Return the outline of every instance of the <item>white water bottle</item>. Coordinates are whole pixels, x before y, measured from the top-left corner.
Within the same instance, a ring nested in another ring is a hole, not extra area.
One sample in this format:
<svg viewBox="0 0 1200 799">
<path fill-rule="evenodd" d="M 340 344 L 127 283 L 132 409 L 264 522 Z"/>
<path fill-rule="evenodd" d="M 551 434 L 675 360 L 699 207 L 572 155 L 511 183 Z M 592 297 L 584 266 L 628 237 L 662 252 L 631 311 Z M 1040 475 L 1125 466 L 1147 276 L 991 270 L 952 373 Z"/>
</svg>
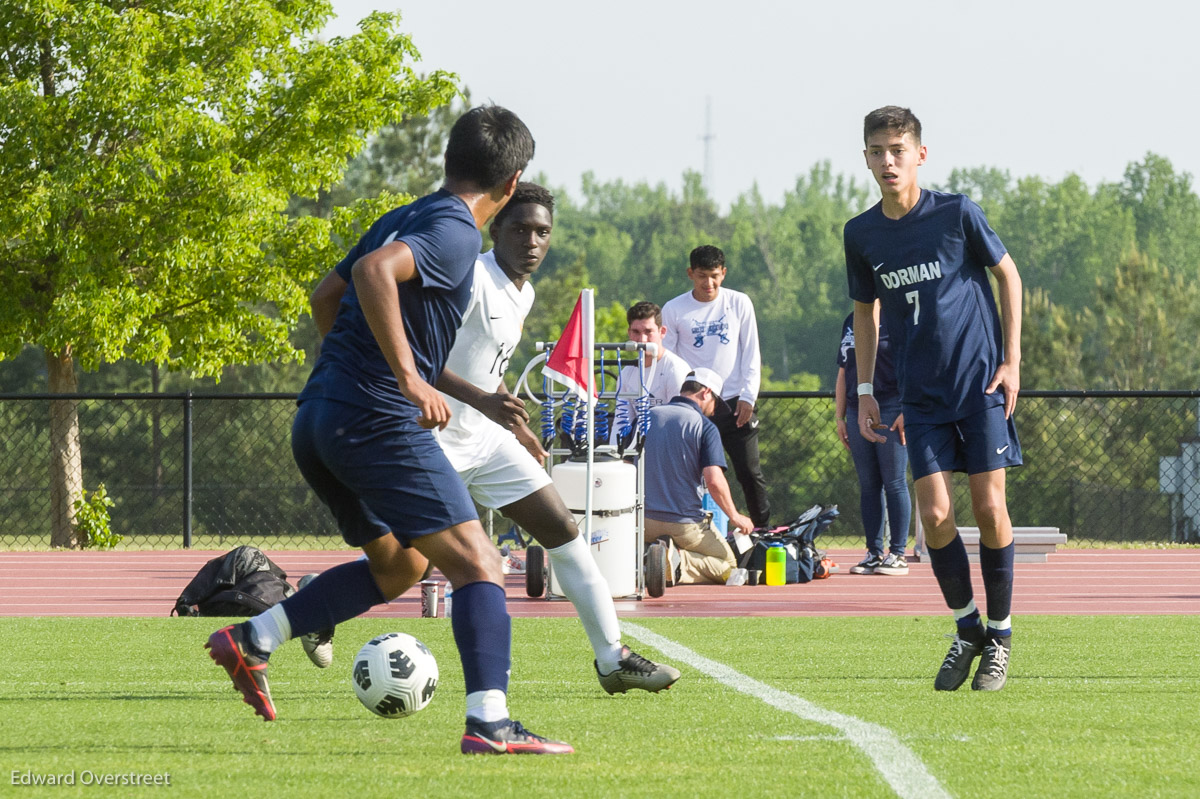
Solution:
<svg viewBox="0 0 1200 799">
<path fill-rule="evenodd" d="M 443 608 L 444 618 L 451 618 L 452 612 L 452 604 L 453 588 L 448 582 L 444 593 Z"/>
</svg>

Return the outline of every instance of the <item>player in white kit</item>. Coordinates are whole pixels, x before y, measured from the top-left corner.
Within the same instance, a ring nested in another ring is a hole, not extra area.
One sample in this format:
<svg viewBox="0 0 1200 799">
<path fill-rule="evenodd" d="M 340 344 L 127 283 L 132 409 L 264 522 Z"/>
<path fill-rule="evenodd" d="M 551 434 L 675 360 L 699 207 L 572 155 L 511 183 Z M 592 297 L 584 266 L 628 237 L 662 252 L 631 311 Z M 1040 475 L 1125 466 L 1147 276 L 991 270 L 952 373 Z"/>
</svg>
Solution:
<svg viewBox="0 0 1200 799">
<path fill-rule="evenodd" d="M 448 459 L 478 504 L 498 510 L 534 537 L 545 548 L 562 589 L 574 605 L 595 652 L 594 667 L 602 687 L 611 695 L 635 688 L 655 692 L 666 689 L 680 677 L 679 670 L 647 660 L 621 644 L 619 623 L 608 585 L 542 464 L 547 455 L 536 435 L 528 428 L 525 405 L 507 390 L 503 378 L 535 296 L 528 279 L 540 265 L 548 250 L 553 220 L 553 195 L 537 184 L 519 183 L 510 201 L 492 221 L 489 232 L 496 247 L 476 259 L 470 301 L 436 387 L 446 395 L 452 415 L 447 427 L 434 433 Z M 332 629 L 305 642 L 305 650 L 316 665 L 326 667 L 332 659 Z M 420 574 L 428 564 L 414 548 L 401 553 L 412 560 L 409 573 Z M 398 597 L 407 587 L 384 598 Z"/>
<path fill-rule="evenodd" d="M 520 340 L 524 321 L 535 299 L 529 277 L 538 269 L 549 247 L 553 222 L 553 196 L 541 186 L 521 182 L 509 203 L 498 213 L 489 230 L 495 248 L 481 255 L 476 262 L 471 299 L 437 388 L 447 395 L 452 414 L 450 424 L 436 434 L 444 452 L 478 504 L 498 510 L 526 531 L 545 548 L 561 588 L 574 605 L 595 652 L 595 668 L 602 687 L 611 694 L 637 688 L 655 692 L 668 687 L 680 677 L 678 669 L 650 662 L 621 644 L 619 623 L 609 588 L 576 524 L 542 465 L 547 454 L 529 426 L 523 403 L 508 391 L 503 379 L 511 356 Z"/>
</svg>

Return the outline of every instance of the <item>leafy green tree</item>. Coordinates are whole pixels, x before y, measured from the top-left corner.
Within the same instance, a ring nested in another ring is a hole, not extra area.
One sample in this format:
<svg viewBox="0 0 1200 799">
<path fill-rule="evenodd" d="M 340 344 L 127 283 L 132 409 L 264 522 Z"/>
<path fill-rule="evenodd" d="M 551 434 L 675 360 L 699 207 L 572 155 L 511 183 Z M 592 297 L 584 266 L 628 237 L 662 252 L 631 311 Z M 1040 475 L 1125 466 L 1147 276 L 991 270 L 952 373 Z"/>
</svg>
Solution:
<svg viewBox="0 0 1200 799">
<path fill-rule="evenodd" d="M 1168 159 L 1149 152 L 1142 162 L 1130 164 L 1116 192 L 1122 205 L 1130 211 L 1136 227 L 1137 247 L 1146 255 L 1194 279 L 1200 277 L 1200 199 L 1195 192 L 1190 174 L 1176 174 Z"/>
<path fill-rule="evenodd" d="M 543 269 L 549 276 L 561 269 L 577 269 L 581 264 L 594 282 L 599 303 L 617 302 L 625 307 L 644 299 L 662 303 L 691 286 L 686 277 L 688 253 L 698 244 L 726 242 L 729 231 L 713 201 L 706 195 L 699 173 L 689 172 L 684 175 L 682 192 L 673 194 L 662 182 L 654 186 L 644 183 L 629 185 L 621 181 L 600 184 L 589 172 L 583 176 L 583 199 L 579 204 L 565 203 L 556 214 L 556 238 Z"/>
<path fill-rule="evenodd" d="M 1114 192 L 1102 187 L 1093 193 L 1076 175 L 1069 175 L 1057 184 L 1048 184 L 1037 178 L 1022 179 L 1003 205 L 990 217 L 990 221 L 1009 249 L 1020 270 L 1026 287 L 1045 289 L 1055 303 L 1077 311 L 1085 307 L 1097 278 L 1108 272 L 1125 251 L 1135 244 L 1132 214 L 1118 202 Z"/>
<path fill-rule="evenodd" d="M 437 106 L 423 114 L 420 108 L 412 109 L 401 122 L 386 126 L 370 137 L 365 147 L 348 163 L 343 179 L 327 190 L 320 191 L 315 199 L 294 197 L 289 210 L 293 215 L 309 214 L 329 218 L 334 208 L 350 206 L 361 198 L 374 198 L 386 192 L 399 196 L 420 197 L 437 189 L 443 181 L 444 154 L 451 127 L 460 115 L 471 106 L 469 89 L 463 88 L 456 102 Z"/>
<path fill-rule="evenodd" d="M 1012 179 L 1009 171 L 985 167 L 957 168 L 953 170 L 945 186 L 937 186 L 937 190 L 964 194 L 971 198 L 987 212 L 994 210 L 1000 206 L 1009 198 L 1012 188 Z"/>
<path fill-rule="evenodd" d="M 783 382 L 809 374 L 820 375 L 828 386 L 836 375 L 832 362 L 842 323 L 851 306 L 847 293 L 842 233 L 846 221 L 869 206 L 867 186 L 831 173 L 829 162 L 822 162 L 798 179 L 779 206 L 766 206 L 756 189 L 740 197 L 728 214 L 733 231 L 726 246 L 727 260 L 731 265 L 731 280 L 735 269 L 744 276 L 738 285 L 749 294 L 755 305 L 764 365 Z"/>
<path fill-rule="evenodd" d="M 1048 390 L 1063 389 L 1080 390 L 1088 388 L 1088 376 L 1085 371 L 1085 343 L 1092 327 L 1090 317 L 1084 317 L 1084 323 L 1080 324 L 1077 314 L 1051 302 L 1045 289 L 1034 288 L 1026 290 L 1024 294 L 1021 344 L 1022 358 L 1020 370 L 1022 389 L 1039 389 Z"/>
<path fill-rule="evenodd" d="M 1200 353 L 1193 343 L 1200 339 L 1200 285 L 1181 270 L 1171 269 L 1145 254 L 1133 250 L 1128 251 L 1107 280 L 1098 281 L 1092 305 L 1088 312 L 1093 320 L 1094 330 L 1089 339 L 1093 355 L 1093 386 L 1123 390 L 1194 389 L 1200 370 Z"/>
<path fill-rule="evenodd" d="M 294 359 L 298 353 L 287 336 L 307 307 L 307 287 L 334 259 L 331 232 L 349 233 L 357 219 L 378 210 L 378 204 L 363 204 L 331 221 L 285 215 L 289 195 L 309 196 L 337 182 L 367 133 L 448 101 L 454 92 L 452 76 L 439 72 L 421 80 L 408 64 L 417 54 L 409 36 L 396 33 L 399 15 L 371 14 L 356 35 L 323 42 L 316 35 L 332 12 L 326 0 L 211 2 L 184 0 L 57 2 L 53 0 L 15 0 L 0 7 L 0 174 L 0 235 L 8 264 L 0 274 L 0 358 L 14 358 L 27 343 L 43 347 L 50 391 L 70 393 L 77 388 L 76 366 L 88 369 L 123 358 L 214 376 L 227 364 Z M 73 505 L 82 487 L 77 410 L 72 402 L 58 401 L 51 410 L 53 545 L 76 546 Z"/>
<path fill-rule="evenodd" d="M 1200 353 L 1186 343 L 1200 339 L 1200 288 L 1195 281 L 1131 248 L 1114 268 L 1095 281 L 1085 309 L 1073 312 L 1050 302 L 1048 293 L 1037 288 L 1026 292 L 1022 337 L 1022 383 L 1025 388 L 1060 389 L 1165 390 L 1193 388 L 1200 369 Z"/>
</svg>

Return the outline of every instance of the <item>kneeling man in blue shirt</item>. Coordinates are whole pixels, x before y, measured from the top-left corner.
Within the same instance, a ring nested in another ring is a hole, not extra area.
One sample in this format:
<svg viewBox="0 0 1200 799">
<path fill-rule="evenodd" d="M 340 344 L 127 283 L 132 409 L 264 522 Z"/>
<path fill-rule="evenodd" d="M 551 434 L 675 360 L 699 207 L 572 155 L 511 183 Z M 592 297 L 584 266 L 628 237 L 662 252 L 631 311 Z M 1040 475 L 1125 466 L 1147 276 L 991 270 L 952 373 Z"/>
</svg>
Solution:
<svg viewBox="0 0 1200 799">
<path fill-rule="evenodd" d="M 751 520 L 737 511 L 725 476 L 726 462 L 718 429 L 710 419 L 721 399 L 722 380 L 712 369 L 696 368 L 686 376 L 679 395 L 666 404 L 651 409 L 649 430 L 645 439 L 645 536 L 647 541 L 664 538 L 670 552 L 667 584 L 725 583 L 736 564 L 735 556 L 724 537 L 713 528 L 710 515 L 702 507 L 702 497 L 705 487 L 736 529 L 747 535 L 753 527 Z"/>
</svg>

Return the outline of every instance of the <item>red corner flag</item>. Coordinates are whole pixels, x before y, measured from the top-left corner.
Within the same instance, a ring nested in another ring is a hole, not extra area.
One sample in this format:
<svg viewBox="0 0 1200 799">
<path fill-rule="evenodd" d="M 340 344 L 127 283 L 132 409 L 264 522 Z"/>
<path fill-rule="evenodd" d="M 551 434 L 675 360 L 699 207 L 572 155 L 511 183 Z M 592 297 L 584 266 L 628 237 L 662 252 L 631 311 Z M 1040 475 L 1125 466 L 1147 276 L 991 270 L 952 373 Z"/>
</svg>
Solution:
<svg viewBox="0 0 1200 799">
<path fill-rule="evenodd" d="M 569 387 L 571 391 L 581 398 L 586 398 L 589 392 L 594 393 L 594 384 L 586 355 L 590 347 L 585 348 L 584 336 L 592 319 L 585 319 L 583 304 L 584 296 L 582 292 L 560 338 L 546 362 L 542 370 L 544 374 Z"/>
</svg>

